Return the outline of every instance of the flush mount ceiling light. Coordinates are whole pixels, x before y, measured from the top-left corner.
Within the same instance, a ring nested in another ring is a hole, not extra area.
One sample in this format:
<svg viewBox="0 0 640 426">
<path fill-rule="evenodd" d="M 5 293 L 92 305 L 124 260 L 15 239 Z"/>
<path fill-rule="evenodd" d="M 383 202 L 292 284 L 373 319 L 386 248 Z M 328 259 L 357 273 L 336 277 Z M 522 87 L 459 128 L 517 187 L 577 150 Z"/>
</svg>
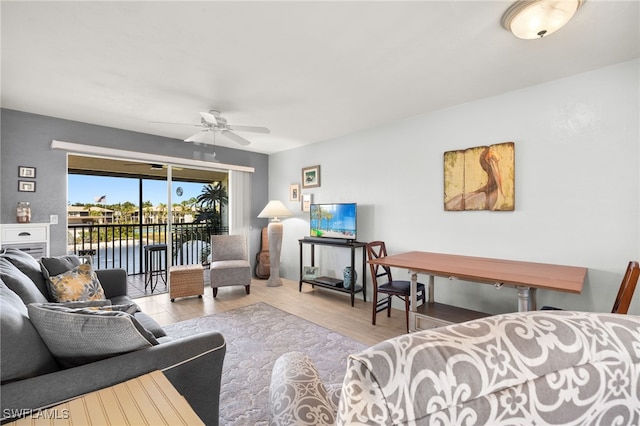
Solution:
<svg viewBox="0 0 640 426">
<path fill-rule="evenodd" d="M 574 15 L 584 2 L 584 0 L 519 0 L 510 7 L 505 13 L 502 18 L 502 23 L 503 27 L 510 31 L 516 36 L 522 39 L 538 39 L 553 33 L 565 25 Z"/>
</svg>

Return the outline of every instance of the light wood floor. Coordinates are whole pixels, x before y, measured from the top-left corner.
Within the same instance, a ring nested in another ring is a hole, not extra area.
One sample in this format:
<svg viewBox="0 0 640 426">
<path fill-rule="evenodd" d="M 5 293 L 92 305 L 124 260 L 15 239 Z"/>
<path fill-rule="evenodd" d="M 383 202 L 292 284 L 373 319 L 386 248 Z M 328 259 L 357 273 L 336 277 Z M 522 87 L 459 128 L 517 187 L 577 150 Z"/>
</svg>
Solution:
<svg viewBox="0 0 640 426">
<path fill-rule="evenodd" d="M 162 325 L 168 324 L 200 316 L 234 309 L 259 302 L 263 302 L 366 344 L 371 345 L 405 333 L 406 327 L 404 311 L 396 309 L 392 310 L 391 318 L 387 318 L 385 312 L 380 312 L 377 317 L 377 325 L 371 325 L 372 306 L 369 294 L 366 304 L 362 299 L 362 294 L 356 295 L 355 307 L 351 307 L 349 295 L 320 288 L 313 288 L 307 284 L 303 285 L 302 292 L 298 292 L 298 282 L 283 279 L 283 287 L 266 287 L 266 280 L 253 280 L 250 294 L 246 295 L 244 287 L 227 287 L 219 289 L 217 297 L 213 300 L 211 288 L 205 280 L 205 293 L 202 299 L 197 297 L 181 298 L 172 303 L 168 293 L 142 297 L 134 299 L 144 312 L 152 316 Z"/>
</svg>

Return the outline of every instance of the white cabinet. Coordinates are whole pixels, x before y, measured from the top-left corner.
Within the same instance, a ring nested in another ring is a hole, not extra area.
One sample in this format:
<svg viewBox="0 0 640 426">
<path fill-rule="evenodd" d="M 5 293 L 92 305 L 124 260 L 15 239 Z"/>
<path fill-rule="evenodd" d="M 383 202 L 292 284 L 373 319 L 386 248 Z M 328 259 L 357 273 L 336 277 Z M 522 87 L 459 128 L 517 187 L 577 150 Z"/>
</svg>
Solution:
<svg viewBox="0 0 640 426">
<path fill-rule="evenodd" d="M 16 248 L 24 251 L 30 254 L 35 258 L 48 257 L 50 252 L 50 225 L 47 223 L 37 223 L 19 224 L 4 224 L 0 225 L 0 243 L 2 248 Z"/>
</svg>

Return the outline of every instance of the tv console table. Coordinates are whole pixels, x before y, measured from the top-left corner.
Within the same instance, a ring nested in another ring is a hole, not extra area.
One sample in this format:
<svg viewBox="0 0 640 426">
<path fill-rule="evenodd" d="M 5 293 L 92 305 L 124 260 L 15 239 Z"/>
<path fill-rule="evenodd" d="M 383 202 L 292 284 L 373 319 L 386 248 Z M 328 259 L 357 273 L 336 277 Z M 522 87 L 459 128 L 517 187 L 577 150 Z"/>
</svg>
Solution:
<svg viewBox="0 0 640 426">
<path fill-rule="evenodd" d="M 366 302 L 366 253 L 365 249 L 367 243 L 354 241 L 346 242 L 340 242 L 333 240 L 324 241 L 316 238 L 310 239 L 299 239 L 299 248 L 300 252 L 299 259 L 299 290 L 301 293 L 303 283 L 305 283 L 333 290 L 350 294 L 351 300 L 351 306 L 354 306 L 355 294 L 362 292 L 364 301 Z M 315 266 L 315 246 L 318 245 L 350 249 L 351 253 L 351 259 L 350 263 L 352 271 L 355 271 L 355 252 L 359 247 L 362 251 L 362 285 L 356 285 L 354 277 L 352 274 L 350 285 L 345 289 L 343 279 L 338 280 L 333 284 L 318 281 L 314 279 L 305 279 L 303 275 L 303 247 L 308 244 L 311 249 L 311 266 Z"/>
<path fill-rule="evenodd" d="M 587 270 L 583 267 L 578 267 L 508 260 L 435 253 L 414 251 L 371 260 L 369 263 L 406 269 L 411 273 L 411 297 L 410 330 L 413 331 L 445 325 L 455 321 L 446 318 L 447 315 L 459 318 L 465 315 L 472 316 L 483 315 L 480 313 L 438 303 L 434 299 L 434 276 L 445 277 L 451 280 L 460 279 L 473 282 L 492 284 L 497 287 L 510 286 L 517 288 L 518 302 L 518 311 L 536 310 L 536 292 L 537 288 L 581 294 Z M 429 274 L 428 291 L 428 302 L 416 308 L 417 274 Z"/>
</svg>

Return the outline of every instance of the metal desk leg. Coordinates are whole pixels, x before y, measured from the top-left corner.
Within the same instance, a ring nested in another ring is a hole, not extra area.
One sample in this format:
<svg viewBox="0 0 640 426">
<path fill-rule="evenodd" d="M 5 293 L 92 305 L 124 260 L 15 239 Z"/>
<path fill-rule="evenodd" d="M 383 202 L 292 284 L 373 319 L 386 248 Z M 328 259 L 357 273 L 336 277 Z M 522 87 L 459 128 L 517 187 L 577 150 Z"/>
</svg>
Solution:
<svg viewBox="0 0 640 426">
<path fill-rule="evenodd" d="M 435 303 L 435 298 L 434 294 L 435 290 L 435 277 L 432 275 L 429 276 L 428 289 L 428 298 L 427 302 L 430 303 Z"/>
<path fill-rule="evenodd" d="M 410 301 L 409 324 L 409 331 L 416 331 L 415 320 L 415 316 L 414 312 L 416 311 L 417 305 L 417 273 L 412 271 L 408 271 L 411 275 L 410 284 Z"/>
<path fill-rule="evenodd" d="M 537 305 L 536 297 L 537 293 L 535 288 L 526 287 L 518 286 L 518 311 L 521 312 L 535 310 L 537 309 L 536 305 Z"/>
</svg>

